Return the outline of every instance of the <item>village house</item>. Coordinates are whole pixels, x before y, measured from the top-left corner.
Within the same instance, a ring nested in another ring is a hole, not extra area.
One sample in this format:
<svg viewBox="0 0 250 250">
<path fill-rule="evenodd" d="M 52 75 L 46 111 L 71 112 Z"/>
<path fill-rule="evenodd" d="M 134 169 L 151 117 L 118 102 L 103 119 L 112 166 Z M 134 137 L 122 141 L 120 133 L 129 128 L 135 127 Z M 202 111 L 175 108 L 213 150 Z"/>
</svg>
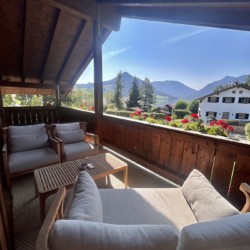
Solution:
<svg viewBox="0 0 250 250">
<path fill-rule="evenodd" d="M 200 103 L 199 104 L 199 115 L 202 120 L 207 121 L 207 117 L 213 117 L 217 120 L 221 119 L 232 120 L 241 120 L 246 121 L 250 119 L 250 87 L 244 84 L 238 84 L 236 83 L 229 87 L 212 93 L 208 95 L 199 98 Z"/>
</svg>

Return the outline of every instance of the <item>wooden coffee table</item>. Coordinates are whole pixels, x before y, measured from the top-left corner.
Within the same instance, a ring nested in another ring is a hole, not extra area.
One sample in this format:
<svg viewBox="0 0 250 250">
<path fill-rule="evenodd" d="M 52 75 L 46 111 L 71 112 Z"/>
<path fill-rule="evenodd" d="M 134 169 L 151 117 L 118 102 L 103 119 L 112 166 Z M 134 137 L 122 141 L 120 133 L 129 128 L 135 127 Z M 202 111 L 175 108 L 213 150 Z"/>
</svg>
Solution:
<svg viewBox="0 0 250 250">
<path fill-rule="evenodd" d="M 116 157 L 109 153 L 102 154 L 93 156 L 69 162 L 49 166 L 34 170 L 35 184 L 35 188 L 36 194 L 39 198 L 40 202 L 41 222 L 45 219 L 45 204 L 47 197 L 54 193 L 56 193 L 59 188 L 63 186 L 69 188 L 73 186 L 79 173 L 79 169 L 82 163 L 90 163 L 94 165 L 94 168 L 91 169 L 87 168 L 88 173 L 96 180 L 121 171 L 124 171 L 124 182 L 125 188 L 127 188 L 128 170 L 127 164 Z"/>
</svg>

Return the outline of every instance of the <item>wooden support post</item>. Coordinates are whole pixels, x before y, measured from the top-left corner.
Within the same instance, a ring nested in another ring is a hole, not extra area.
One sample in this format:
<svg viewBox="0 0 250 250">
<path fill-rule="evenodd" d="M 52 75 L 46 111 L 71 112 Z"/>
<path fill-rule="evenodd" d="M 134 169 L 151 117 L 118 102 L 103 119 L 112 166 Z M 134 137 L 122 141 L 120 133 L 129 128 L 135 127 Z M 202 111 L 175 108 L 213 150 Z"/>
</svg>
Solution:
<svg viewBox="0 0 250 250">
<path fill-rule="evenodd" d="M 60 91 L 60 87 L 58 82 L 56 85 L 56 106 L 59 107 L 61 106 L 61 102 Z"/>
<path fill-rule="evenodd" d="M 95 106 L 96 114 L 99 115 L 103 113 L 103 94 L 102 75 L 102 42 L 100 32 L 100 23 L 98 20 L 94 22 L 94 70 L 94 86 L 95 102 Z"/>
<path fill-rule="evenodd" d="M 2 129 L 5 125 L 5 118 L 4 114 L 3 99 L 1 89 L 0 87 L 0 126 Z"/>
</svg>

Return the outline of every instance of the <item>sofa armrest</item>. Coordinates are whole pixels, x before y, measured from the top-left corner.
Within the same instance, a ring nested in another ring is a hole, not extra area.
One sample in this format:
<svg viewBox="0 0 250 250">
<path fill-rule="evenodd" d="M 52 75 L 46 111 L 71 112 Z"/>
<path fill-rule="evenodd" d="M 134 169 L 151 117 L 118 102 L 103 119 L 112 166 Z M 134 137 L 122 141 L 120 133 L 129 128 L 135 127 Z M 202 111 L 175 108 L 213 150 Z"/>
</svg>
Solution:
<svg viewBox="0 0 250 250">
<path fill-rule="evenodd" d="M 7 143 L 4 143 L 2 149 L 3 160 L 5 172 L 8 171 L 8 150 Z"/>
<path fill-rule="evenodd" d="M 96 146 L 100 147 L 99 142 L 99 136 L 95 134 L 87 133 L 86 134 L 86 139 L 85 137 L 86 142 L 90 143 Z"/>
<path fill-rule="evenodd" d="M 55 221 L 62 218 L 63 214 L 63 204 L 66 193 L 66 191 L 65 187 L 61 187 L 57 192 L 54 200 L 43 223 L 43 224 L 37 238 L 36 243 L 36 250 L 45 250 L 49 249 L 47 244 L 48 240 L 49 233 Z"/>
<path fill-rule="evenodd" d="M 240 188 L 239 188 L 244 194 L 246 198 L 246 201 L 244 206 L 242 210 L 241 209 L 241 213 L 245 213 L 250 212 L 250 185 L 249 185 L 246 183 L 241 183 Z"/>
<path fill-rule="evenodd" d="M 78 220 L 57 220 L 55 223 L 50 233 L 49 240 L 49 245 L 51 249 L 73 249 L 78 250 L 82 249 L 115 250 L 115 249 L 124 250 L 128 249 L 133 250 L 156 250 L 175 250 L 178 243 L 178 232 L 173 226 L 167 225 L 118 225 Z"/>
<path fill-rule="evenodd" d="M 61 151 L 60 142 L 54 138 L 49 138 L 49 141 L 51 146 L 57 153 L 57 154 L 61 155 Z"/>
</svg>

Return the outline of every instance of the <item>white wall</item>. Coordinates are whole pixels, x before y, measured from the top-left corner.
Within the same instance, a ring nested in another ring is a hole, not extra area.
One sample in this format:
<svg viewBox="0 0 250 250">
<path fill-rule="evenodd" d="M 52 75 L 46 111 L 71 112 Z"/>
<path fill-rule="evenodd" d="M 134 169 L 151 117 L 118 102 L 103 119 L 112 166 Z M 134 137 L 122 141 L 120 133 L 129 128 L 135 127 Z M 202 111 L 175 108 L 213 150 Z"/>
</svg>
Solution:
<svg viewBox="0 0 250 250">
<path fill-rule="evenodd" d="M 240 87 L 235 86 L 237 87 L 233 88 L 223 91 L 218 94 L 215 93 L 209 96 L 210 97 L 219 97 L 219 102 L 215 103 L 208 102 L 208 97 L 207 97 L 203 98 L 199 105 L 199 113 L 202 120 L 206 122 L 207 118 L 206 117 L 206 112 L 211 112 L 209 111 L 217 112 L 216 120 L 222 119 L 222 116 L 223 112 L 229 112 L 229 120 L 235 120 L 236 118 L 236 113 L 245 113 L 249 114 L 249 118 L 244 120 L 250 120 L 250 103 L 246 104 L 238 103 L 240 97 L 250 97 L 250 90 Z M 222 103 L 223 97 L 234 97 L 235 99 L 234 103 Z M 237 92 L 233 94 L 232 91 L 233 91 Z M 242 93 L 241 94 L 238 92 L 242 91 Z"/>
</svg>

